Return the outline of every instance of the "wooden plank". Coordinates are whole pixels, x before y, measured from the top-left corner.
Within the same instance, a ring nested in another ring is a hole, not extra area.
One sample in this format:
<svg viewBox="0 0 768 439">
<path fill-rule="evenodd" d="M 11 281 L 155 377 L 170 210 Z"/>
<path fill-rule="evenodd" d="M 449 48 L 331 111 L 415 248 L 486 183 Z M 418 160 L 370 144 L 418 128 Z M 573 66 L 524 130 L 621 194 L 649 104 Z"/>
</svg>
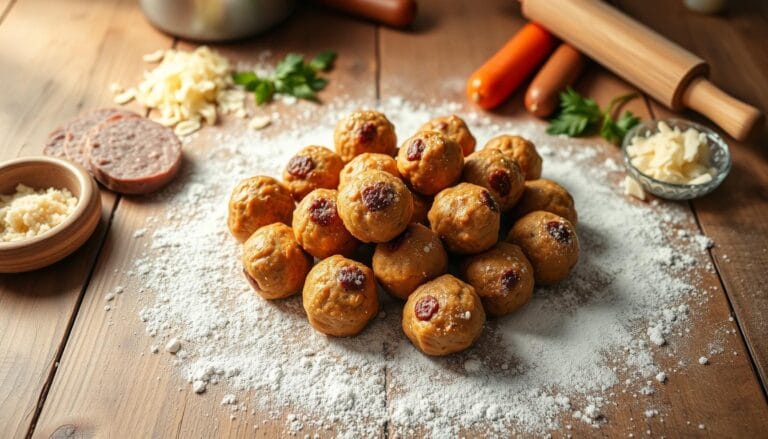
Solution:
<svg viewBox="0 0 768 439">
<path fill-rule="evenodd" d="M 144 227 L 147 216 L 163 217 L 164 207 L 156 203 L 144 203 L 138 198 L 123 198 L 118 207 L 114 222 L 74 327 L 35 433 L 35 437 L 46 437 L 64 432 L 105 437 L 129 434 L 133 437 L 277 437 L 285 435 L 286 421 L 262 412 L 251 413 L 252 408 L 236 413 L 237 420 L 230 420 L 231 412 L 220 405 L 223 395 L 232 391 L 224 386 L 212 386 L 202 395 L 193 394 L 169 355 L 151 355 L 147 347 L 155 341 L 144 335 L 146 329 L 137 315 L 148 299 L 131 290 L 121 295 L 110 312 L 105 312 L 104 295 L 119 285 L 130 285 L 130 279 L 126 273 L 144 250 L 132 236 L 135 230 Z M 311 53 L 327 49 L 339 50 L 339 57 L 335 68 L 330 74 L 330 84 L 320 97 L 330 101 L 348 97 L 354 99 L 373 99 L 375 95 L 374 45 L 376 33 L 371 25 L 310 8 L 298 11 L 294 17 L 269 34 L 233 45 L 218 45 L 213 47 L 237 62 L 255 63 L 262 51 L 270 49 L 276 60 L 288 51 Z M 219 134 L 242 128 L 245 122 L 227 118 L 219 127 L 205 127 L 191 144 L 185 146 L 185 158 L 190 166 L 205 159 L 213 142 L 220 142 Z M 282 121 L 299 109 L 274 104 L 269 111 L 281 111 Z M 247 403 L 254 393 L 238 394 L 239 401 Z M 138 56 L 127 60 L 140 64 Z M 280 129 L 279 121 L 269 129 Z M 185 49 L 193 46 L 180 43 Z"/>
<path fill-rule="evenodd" d="M 122 15 L 121 11 L 130 1 L 106 1 L 94 3 L 26 0 L 17 2 L 0 27 L 0 54 L 4 67 L 0 72 L 0 82 L 5 84 L 0 102 L 0 159 L 41 153 L 43 142 L 49 131 L 84 110 L 111 105 L 110 82 L 132 79 L 142 71 L 142 65 L 126 62 L 158 46 L 168 46 L 169 39 L 150 30 L 139 15 Z M 6 435 L 13 437 L 24 436 L 38 413 L 78 308 L 84 285 L 88 279 L 107 230 L 116 199 L 111 193 L 104 193 L 101 225 L 85 246 L 61 262 L 42 270 L 26 274 L 0 276 L 0 422 Z"/>
<path fill-rule="evenodd" d="M 734 163 L 731 173 L 720 188 L 713 193 L 692 203 L 703 232 L 717 243 L 712 253 L 740 327 L 746 339 L 764 388 L 768 390 L 768 269 L 768 197 L 766 193 L 768 184 L 768 134 L 764 130 L 758 139 L 751 142 L 737 142 L 727 137 Z M 667 12 L 658 15 L 646 1 L 634 0 L 622 0 L 622 8 L 635 17 L 702 57 L 710 63 L 712 81 L 735 96 L 768 112 L 768 48 L 764 43 L 768 38 L 768 4 L 758 1 L 746 2 L 729 2 L 728 12 L 722 16 L 706 16 L 686 10 L 680 2 L 656 2 Z M 652 102 L 653 113 L 659 118 L 675 116 L 658 103 Z M 691 112 L 686 112 L 682 116 L 713 126 L 710 122 Z"/>
<path fill-rule="evenodd" d="M 604 437 L 625 437 L 632 432 L 636 438 L 650 431 L 653 436 L 684 437 L 699 434 L 698 423 L 704 423 L 708 433 L 714 437 L 742 437 L 761 436 L 768 427 L 768 410 L 753 372 L 743 340 L 735 333 L 736 325 L 729 321 L 729 308 L 718 278 L 714 273 L 701 270 L 701 290 L 711 291 L 706 306 L 697 309 L 696 323 L 691 327 L 690 339 L 670 358 L 656 355 L 660 366 L 669 370 L 676 368 L 678 360 L 695 361 L 708 347 L 712 340 L 712 328 L 721 328 L 731 334 L 722 341 L 723 354 L 708 367 L 690 367 L 677 374 L 651 396 L 634 397 L 630 394 L 619 393 L 612 399 L 616 405 L 605 406 L 604 414 L 609 422 L 597 430 L 566 418 L 562 420 L 562 425 L 572 424 L 572 429 L 559 432 L 556 436 L 590 437 L 597 435 Z M 427 16 L 428 28 L 412 34 L 382 29 L 380 36 L 381 75 L 380 80 L 381 100 L 396 95 L 417 101 L 464 101 L 464 79 L 507 40 L 524 23 L 516 11 L 507 1 L 465 2 L 448 2 L 437 0 L 424 0 L 419 4 Z M 613 97 L 633 91 L 632 87 L 594 64 L 576 86 L 579 91 L 594 98 L 604 107 Z M 528 122 L 531 118 L 521 109 L 523 87 L 510 101 L 494 113 L 494 117 L 509 117 Z M 629 103 L 627 109 L 644 118 L 650 117 L 649 109 L 641 98 Z M 666 407 L 663 417 L 647 418 L 643 413 L 649 406 Z M 605 142 L 604 156 L 620 160 L 619 150 Z M 692 217 L 685 227 L 693 231 L 698 229 Z M 478 436 L 481 432 L 470 429 L 464 432 L 469 437 Z M 397 428 L 390 428 L 390 436 L 398 433 Z"/>
</svg>

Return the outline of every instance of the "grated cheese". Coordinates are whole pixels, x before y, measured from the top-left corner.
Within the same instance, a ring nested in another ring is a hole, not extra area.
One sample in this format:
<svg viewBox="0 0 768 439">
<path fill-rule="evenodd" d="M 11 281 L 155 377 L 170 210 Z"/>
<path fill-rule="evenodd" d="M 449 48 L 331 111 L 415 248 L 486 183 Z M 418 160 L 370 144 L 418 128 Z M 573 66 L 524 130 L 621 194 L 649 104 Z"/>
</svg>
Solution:
<svg viewBox="0 0 768 439">
<path fill-rule="evenodd" d="M 705 133 L 700 132 L 694 128 L 690 128 L 683 132 L 676 128 L 670 128 L 665 122 L 658 122 L 658 132 L 648 137 L 637 136 L 633 138 L 627 150 L 631 163 L 643 173 L 658 180 L 670 183 L 685 184 L 701 184 L 709 182 L 717 172 L 710 164 L 710 154 Z"/>
<path fill-rule="evenodd" d="M 141 105 L 159 111 L 149 116 L 163 125 L 176 127 L 175 132 L 181 136 L 190 134 L 198 130 L 204 122 L 210 125 L 216 124 L 219 113 L 224 114 L 233 113 L 245 116 L 245 92 L 235 89 L 230 75 L 231 69 L 229 60 L 204 45 L 191 52 L 176 50 L 157 51 L 143 56 L 145 62 L 160 63 L 152 70 L 145 72 L 142 82 L 136 87 L 125 90 L 115 91 L 114 101 L 119 104 L 124 104 L 135 98 Z"/>
<path fill-rule="evenodd" d="M 9 195 L 0 195 L 0 241 L 4 242 L 17 241 L 37 236 L 48 231 L 60 224 L 74 212 L 78 200 L 66 189 L 60 189 L 50 188 L 42 190 L 36 190 L 20 183 L 16 188 L 16 193 Z"/>
</svg>

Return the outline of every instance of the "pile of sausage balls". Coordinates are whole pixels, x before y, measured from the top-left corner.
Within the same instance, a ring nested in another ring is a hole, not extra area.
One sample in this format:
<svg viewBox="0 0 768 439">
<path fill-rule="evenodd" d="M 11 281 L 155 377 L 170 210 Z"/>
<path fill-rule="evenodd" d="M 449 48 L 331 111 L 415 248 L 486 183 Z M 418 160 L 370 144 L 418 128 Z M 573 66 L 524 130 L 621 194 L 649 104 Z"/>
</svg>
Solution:
<svg viewBox="0 0 768 439">
<path fill-rule="evenodd" d="M 405 301 L 402 319 L 403 331 L 416 347 L 428 355 L 445 355 L 466 349 L 480 337 L 487 315 L 505 316 L 528 304 L 535 284 L 550 285 L 566 278 L 578 260 L 579 248 L 575 227 L 577 216 L 571 195 L 555 182 L 541 178 L 542 160 L 531 142 L 519 136 L 501 135 L 490 140 L 482 150 L 475 151 L 475 140 L 464 121 L 456 116 L 432 119 L 398 148 L 393 124 L 377 111 L 356 111 L 340 121 L 334 131 L 335 152 L 322 146 L 307 146 L 288 161 L 281 182 L 264 175 L 243 180 L 233 190 L 229 204 L 228 226 L 233 236 L 244 243 L 242 255 L 245 277 L 264 299 L 281 299 L 302 291 L 304 309 L 313 328 L 331 336 L 351 336 L 360 332 L 379 311 L 377 283 L 389 294 Z M 501 223 L 514 224 L 504 238 L 500 239 Z"/>
</svg>

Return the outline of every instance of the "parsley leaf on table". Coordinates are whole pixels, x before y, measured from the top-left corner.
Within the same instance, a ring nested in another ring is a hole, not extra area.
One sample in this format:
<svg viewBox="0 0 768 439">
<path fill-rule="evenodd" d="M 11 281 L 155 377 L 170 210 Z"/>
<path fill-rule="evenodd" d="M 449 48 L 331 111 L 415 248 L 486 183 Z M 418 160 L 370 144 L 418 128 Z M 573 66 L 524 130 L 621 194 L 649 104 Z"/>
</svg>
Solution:
<svg viewBox="0 0 768 439">
<path fill-rule="evenodd" d="M 248 91 L 253 92 L 257 104 L 261 105 L 271 101 L 276 93 L 294 96 L 301 99 L 317 101 L 316 92 L 322 90 L 328 83 L 327 79 L 318 76 L 318 72 L 330 70 L 336 57 L 336 52 L 326 51 L 316 55 L 309 63 L 305 62 L 303 55 L 294 53 L 287 54 L 284 59 L 277 64 L 274 74 L 268 77 L 260 77 L 254 72 L 247 71 L 235 72 L 232 77 L 235 83 L 242 86 Z"/>
<path fill-rule="evenodd" d="M 582 96 L 570 87 L 560 94 L 560 111 L 550 122 L 547 133 L 552 134 L 564 134 L 571 137 L 575 137 L 592 132 L 599 126 L 600 136 L 613 143 L 619 143 L 630 129 L 635 126 L 641 120 L 630 112 L 626 111 L 620 116 L 618 121 L 614 120 L 613 115 L 614 109 L 635 98 L 637 95 L 633 93 L 617 97 L 612 100 L 604 111 L 600 109 L 597 103 L 593 100 Z"/>
</svg>

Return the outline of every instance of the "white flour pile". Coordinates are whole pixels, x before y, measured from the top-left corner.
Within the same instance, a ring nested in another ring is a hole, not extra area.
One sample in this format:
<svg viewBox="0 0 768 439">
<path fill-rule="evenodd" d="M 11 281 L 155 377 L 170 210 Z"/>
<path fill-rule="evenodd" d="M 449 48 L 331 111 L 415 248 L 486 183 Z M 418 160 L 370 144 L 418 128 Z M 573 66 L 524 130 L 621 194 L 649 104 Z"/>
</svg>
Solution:
<svg viewBox="0 0 768 439">
<path fill-rule="evenodd" d="M 571 190 L 578 208 L 581 260 L 568 280 L 557 287 L 536 289 L 532 303 L 514 315 L 490 321 L 479 343 L 468 351 L 446 358 L 428 358 L 412 347 L 400 329 L 401 303 L 383 296 L 383 312 L 360 336 L 347 339 L 329 338 L 314 331 L 305 320 L 300 297 L 270 303 L 255 295 L 241 275 L 238 244 L 228 233 L 225 220 L 229 192 L 240 179 L 259 173 L 278 177 L 291 154 L 309 144 L 332 145 L 332 131 L 337 119 L 356 106 L 326 104 L 319 115 L 315 106 L 300 104 L 292 110 L 309 109 L 291 119 L 275 120 L 270 130 L 218 137 L 199 151 L 199 158 L 174 185 L 156 196 L 166 211 L 134 236 L 148 245 L 144 256 L 133 269 L 134 290 L 140 292 L 150 345 L 168 347 L 194 391 L 201 393 L 218 383 L 257 410 L 277 418 L 287 414 L 286 432 L 304 435 L 331 429 L 344 437 L 365 437 L 380 434 L 385 425 L 395 435 L 429 431 L 434 437 L 453 437 L 466 428 L 502 436 L 515 432 L 541 433 L 579 421 L 597 426 L 608 421 L 600 411 L 620 390 L 649 394 L 673 372 L 658 369 L 653 355 L 667 356 L 670 341 L 682 339 L 680 323 L 694 317 L 695 309 L 684 305 L 690 295 L 698 293 L 693 269 L 709 268 L 706 239 L 693 232 L 691 219 L 684 209 L 674 204 L 645 204 L 624 196 L 617 182 L 624 176 L 619 164 L 600 155 L 601 148 L 582 142 L 544 136 L 542 124 L 498 123 L 448 104 L 420 107 L 394 99 L 380 106 L 396 126 L 400 141 L 431 117 L 457 112 L 467 120 L 480 145 L 499 133 L 518 133 L 534 140 L 544 158 L 544 174 Z M 227 405 L 238 401 L 234 395 L 226 395 Z M 664 409 L 658 407 L 649 412 L 653 417 Z"/>
</svg>

